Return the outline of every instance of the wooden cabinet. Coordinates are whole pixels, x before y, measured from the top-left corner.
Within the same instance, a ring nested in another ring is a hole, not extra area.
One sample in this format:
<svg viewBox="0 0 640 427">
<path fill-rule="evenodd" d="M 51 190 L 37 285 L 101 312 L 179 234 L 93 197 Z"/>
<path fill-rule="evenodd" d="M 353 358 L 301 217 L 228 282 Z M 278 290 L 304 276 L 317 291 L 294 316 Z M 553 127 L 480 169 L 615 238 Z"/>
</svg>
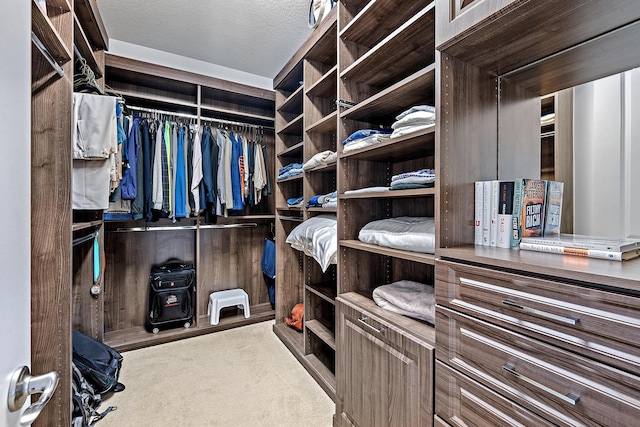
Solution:
<svg viewBox="0 0 640 427">
<path fill-rule="evenodd" d="M 433 376 L 434 362 L 433 329 L 428 326 L 415 327 L 412 321 L 399 315 L 391 315 L 378 307 L 369 299 L 354 293 L 347 293 L 338 297 L 339 326 L 338 335 L 340 352 L 338 358 L 337 385 L 337 411 L 334 420 L 334 426 L 367 426 L 374 427 L 397 426 L 433 426 Z"/>
<path fill-rule="evenodd" d="M 553 278 L 548 275 L 551 271 L 537 273 L 518 274 L 446 261 L 437 261 L 437 359 L 443 363 L 437 372 L 437 381 L 444 396 L 437 398 L 436 412 L 453 424 L 460 405 L 471 400 L 443 384 L 479 383 L 488 390 L 479 394 L 495 397 L 495 393 L 516 403 L 511 413 L 502 406 L 501 413 L 517 416 L 540 417 L 559 425 L 592 425 L 625 426 L 633 423 L 640 413 L 640 396 L 637 391 L 640 384 L 640 369 L 636 359 L 640 349 L 635 338 L 640 332 L 637 312 L 640 308 L 640 300 L 625 289 L 624 276 L 631 277 L 637 266 L 628 267 L 617 284 L 610 279 L 603 283 L 595 276 L 590 283 L 567 283 L 567 279 Z M 540 265 L 544 267 L 544 258 L 539 258 Z M 596 267 L 603 263 L 591 262 Z"/>
<path fill-rule="evenodd" d="M 121 351 L 147 346 L 271 319 L 274 315 L 261 267 L 261 258 L 265 238 L 270 237 L 275 208 L 275 195 L 269 194 L 256 206 L 247 206 L 227 217 L 216 217 L 214 221 L 208 221 L 205 216 L 184 218 L 175 223 L 165 217 L 156 222 L 108 219 L 105 223 L 106 268 L 103 326 L 105 342 Z M 276 96 L 272 91 L 113 55 L 106 55 L 105 78 L 110 89 L 123 96 L 131 113 L 211 126 L 224 126 L 231 131 L 250 127 L 257 131 L 257 140 L 265 147 L 270 184 L 274 187 L 274 103 Z M 194 322 L 189 329 L 176 328 L 153 334 L 146 329 L 149 272 L 152 266 L 161 264 L 172 258 L 176 258 L 196 266 L 197 298 Z M 209 293 L 232 288 L 242 288 L 249 296 L 251 317 L 246 320 L 242 312 L 232 309 L 225 309 L 217 326 L 211 326 L 207 314 Z"/>
</svg>

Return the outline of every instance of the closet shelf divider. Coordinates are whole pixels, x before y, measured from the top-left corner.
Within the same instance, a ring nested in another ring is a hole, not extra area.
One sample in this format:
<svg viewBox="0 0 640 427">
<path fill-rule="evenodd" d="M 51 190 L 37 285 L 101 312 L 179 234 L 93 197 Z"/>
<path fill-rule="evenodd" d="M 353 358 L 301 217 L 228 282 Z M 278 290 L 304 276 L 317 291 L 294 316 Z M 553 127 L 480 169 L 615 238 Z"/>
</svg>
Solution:
<svg viewBox="0 0 640 427">
<path fill-rule="evenodd" d="M 399 250 L 361 242 L 358 240 L 340 240 L 338 243 L 340 247 L 353 249 L 392 257 L 430 265 L 435 265 L 435 255 Z"/>
</svg>

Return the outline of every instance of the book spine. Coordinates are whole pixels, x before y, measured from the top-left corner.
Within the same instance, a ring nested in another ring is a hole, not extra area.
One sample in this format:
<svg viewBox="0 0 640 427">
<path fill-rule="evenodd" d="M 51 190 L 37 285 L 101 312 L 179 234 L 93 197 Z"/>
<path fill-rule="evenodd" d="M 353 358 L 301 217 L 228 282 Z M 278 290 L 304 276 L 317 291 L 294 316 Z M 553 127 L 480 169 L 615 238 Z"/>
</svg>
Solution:
<svg viewBox="0 0 640 427">
<path fill-rule="evenodd" d="M 543 236 L 551 236 L 560 234 L 562 208 L 564 183 L 556 181 L 547 181 L 546 185 L 545 214 L 544 227 Z"/>
<path fill-rule="evenodd" d="M 523 189 L 524 183 L 523 179 L 517 179 L 514 181 L 513 200 L 512 221 L 512 225 L 511 248 L 516 249 L 519 247 L 521 236 L 520 213 L 521 213 L 522 205 Z"/>
<path fill-rule="evenodd" d="M 575 248 L 568 248 L 560 246 L 547 245 L 523 242 L 520 242 L 520 249 L 542 252 L 580 256 L 599 259 L 605 259 L 618 261 L 622 261 L 622 252 L 607 251 L 599 250 Z"/>
<path fill-rule="evenodd" d="M 497 247 L 507 248 L 511 248 L 512 225 L 513 203 L 513 193 L 514 181 L 501 181 L 499 185 L 499 198 L 498 221 L 498 226 Z"/>
<path fill-rule="evenodd" d="M 483 181 L 483 208 L 482 231 L 482 241 L 484 246 L 490 246 L 490 229 L 491 207 L 491 181 Z"/>
<path fill-rule="evenodd" d="M 490 181 L 491 189 L 491 211 L 490 226 L 490 246 L 497 246 L 498 230 L 498 220 L 499 200 L 500 192 L 499 190 L 500 186 L 500 182 L 496 180 Z"/>
<path fill-rule="evenodd" d="M 475 184 L 475 208 L 474 231 L 474 245 L 483 245 L 482 232 L 483 205 L 483 197 L 484 185 L 482 181 L 476 181 Z"/>
</svg>

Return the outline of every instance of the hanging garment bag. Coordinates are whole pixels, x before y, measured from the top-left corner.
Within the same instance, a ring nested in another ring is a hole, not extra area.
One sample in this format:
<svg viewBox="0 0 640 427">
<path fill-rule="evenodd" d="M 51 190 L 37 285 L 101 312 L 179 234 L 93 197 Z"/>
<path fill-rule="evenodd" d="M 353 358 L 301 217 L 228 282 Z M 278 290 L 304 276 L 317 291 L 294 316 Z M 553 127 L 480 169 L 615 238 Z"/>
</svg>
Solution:
<svg viewBox="0 0 640 427">
<path fill-rule="evenodd" d="M 177 261 L 151 268 L 149 287 L 149 325 L 152 333 L 158 333 L 160 329 L 181 326 L 188 328 L 192 324 L 195 304 L 195 270 L 193 265 Z"/>
</svg>

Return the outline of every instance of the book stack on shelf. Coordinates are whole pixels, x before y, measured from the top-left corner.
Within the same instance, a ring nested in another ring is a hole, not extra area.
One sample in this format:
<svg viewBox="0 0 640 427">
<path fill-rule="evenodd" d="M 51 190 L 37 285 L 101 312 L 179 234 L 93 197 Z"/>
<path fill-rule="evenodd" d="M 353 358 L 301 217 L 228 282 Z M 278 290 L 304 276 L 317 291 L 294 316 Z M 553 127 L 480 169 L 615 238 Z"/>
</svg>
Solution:
<svg viewBox="0 0 640 427">
<path fill-rule="evenodd" d="M 547 180 L 520 178 L 521 179 L 500 181 L 501 180 L 479 181 L 475 182 L 475 218 L 474 222 L 475 240 L 476 245 L 501 247 L 518 249 L 522 237 L 551 236 L 559 234 L 562 209 L 562 201 L 564 184 L 560 182 Z"/>
<path fill-rule="evenodd" d="M 635 258 L 640 256 L 640 239 L 628 238 L 608 238 L 569 234 L 561 234 L 553 236 L 523 237 L 520 245 L 520 249 L 569 255 L 586 256 L 586 257 L 621 261 Z"/>
</svg>

